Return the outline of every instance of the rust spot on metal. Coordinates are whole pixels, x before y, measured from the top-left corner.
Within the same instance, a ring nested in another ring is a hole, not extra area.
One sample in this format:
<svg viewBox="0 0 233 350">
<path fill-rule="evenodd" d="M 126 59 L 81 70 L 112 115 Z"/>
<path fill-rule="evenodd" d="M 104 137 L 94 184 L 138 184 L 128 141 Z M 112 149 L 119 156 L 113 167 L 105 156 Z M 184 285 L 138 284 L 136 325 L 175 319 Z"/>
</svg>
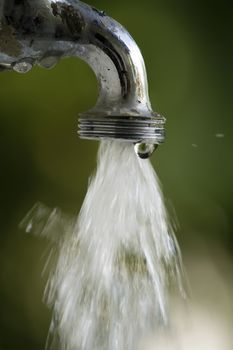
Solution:
<svg viewBox="0 0 233 350">
<path fill-rule="evenodd" d="M 136 85 L 139 99 L 140 100 L 138 101 L 143 100 L 144 92 L 144 91 L 141 81 L 140 77 L 137 73 L 136 80 L 135 79 L 136 83 Z"/>
<path fill-rule="evenodd" d="M 11 26 L 7 25 L 2 25 L 0 29 L 0 52 L 2 52 L 9 56 L 17 57 L 20 55 L 22 46 L 21 45 L 14 35 L 14 30 Z"/>
<path fill-rule="evenodd" d="M 82 15 L 78 10 L 71 6 L 60 2 L 56 2 L 51 4 L 52 11 L 53 15 L 57 17 L 59 16 L 61 19 L 63 24 L 66 25 L 67 28 L 73 37 L 80 37 L 80 35 L 85 28 L 85 22 Z"/>
<path fill-rule="evenodd" d="M 59 8 L 57 3 L 52 3 L 51 6 L 53 15 L 56 16 L 60 15 L 59 14 Z"/>
<path fill-rule="evenodd" d="M 42 1 L 22 0 L 17 0 L 13 1 L 5 1 L 4 15 L 6 24 L 10 25 L 14 28 L 17 33 L 23 34 L 29 34 L 38 33 L 39 30 L 43 30 L 46 19 L 46 13 L 45 8 L 42 4 Z M 39 2 L 41 4 L 39 7 Z"/>
</svg>

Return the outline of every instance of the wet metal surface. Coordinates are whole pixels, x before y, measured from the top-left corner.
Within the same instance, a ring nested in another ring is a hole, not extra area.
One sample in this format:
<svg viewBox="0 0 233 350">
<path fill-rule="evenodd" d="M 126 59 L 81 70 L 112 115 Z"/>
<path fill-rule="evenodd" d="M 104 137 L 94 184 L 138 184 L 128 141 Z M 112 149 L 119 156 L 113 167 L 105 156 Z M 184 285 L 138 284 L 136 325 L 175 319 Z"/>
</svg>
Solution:
<svg viewBox="0 0 233 350">
<path fill-rule="evenodd" d="M 86 61 L 95 72 L 99 85 L 99 96 L 96 106 L 82 115 L 80 121 L 80 136 L 84 138 L 95 139 L 108 137 L 128 140 L 134 142 L 146 142 L 149 137 L 151 143 L 158 144 L 164 141 L 164 127 L 165 119 L 152 110 L 148 93 L 147 76 L 143 58 L 139 49 L 135 42 L 126 30 L 118 23 L 106 15 L 105 11 L 100 11 L 77 0 L 21 0 L 2 0 L 0 8 L 0 70 L 12 69 L 20 73 L 26 73 L 36 64 L 46 68 L 53 68 L 62 57 L 78 57 Z M 124 132 L 122 133 L 121 123 L 130 119 L 130 123 L 124 123 Z M 140 131 L 138 124 L 140 119 Z"/>
</svg>

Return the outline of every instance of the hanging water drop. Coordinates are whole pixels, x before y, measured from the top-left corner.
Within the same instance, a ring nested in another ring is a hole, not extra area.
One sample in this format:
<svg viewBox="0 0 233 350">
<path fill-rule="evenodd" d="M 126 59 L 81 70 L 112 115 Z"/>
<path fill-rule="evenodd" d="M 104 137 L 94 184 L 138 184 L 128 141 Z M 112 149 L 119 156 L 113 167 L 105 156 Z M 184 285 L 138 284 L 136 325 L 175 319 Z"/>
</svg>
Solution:
<svg viewBox="0 0 233 350">
<path fill-rule="evenodd" d="M 33 65 L 33 63 L 31 59 L 24 59 L 21 61 L 19 61 L 12 64 L 12 66 L 13 70 L 19 73 L 23 74 L 27 73 L 32 69 Z"/>
<path fill-rule="evenodd" d="M 49 69 L 55 68 L 54 67 L 58 62 L 60 58 L 61 57 L 53 55 L 48 55 L 44 57 L 40 60 L 39 65 L 44 68 Z"/>
<path fill-rule="evenodd" d="M 143 143 L 136 143 L 134 147 L 135 151 L 136 154 L 142 159 L 148 159 L 153 153 L 157 148 L 159 146 L 156 144 L 149 143 L 145 143 L 141 142 Z"/>
</svg>

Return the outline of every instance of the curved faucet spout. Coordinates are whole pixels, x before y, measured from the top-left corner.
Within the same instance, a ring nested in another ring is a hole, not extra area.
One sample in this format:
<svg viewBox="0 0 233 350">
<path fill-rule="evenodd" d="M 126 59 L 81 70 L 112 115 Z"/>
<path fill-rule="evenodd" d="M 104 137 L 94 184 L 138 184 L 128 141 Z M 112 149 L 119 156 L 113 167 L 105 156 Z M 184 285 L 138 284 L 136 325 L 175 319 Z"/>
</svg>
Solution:
<svg viewBox="0 0 233 350">
<path fill-rule="evenodd" d="M 61 58 L 77 56 L 87 62 L 95 72 L 99 86 L 99 96 L 96 106 L 89 111 L 82 114 L 80 121 L 80 136 L 84 138 L 115 138 L 139 142 L 143 141 L 158 144 L 164 141 L 164 118 L 152 111 L 148 91 L 146 71 L 143 58 L 137 45 L 128 32 L 118 23 L 102 12 L 78 0 L 2 0 L 0 7 L 0 70 L 12 69 L 21 73 L 25 73 L 31 69 L 35 63 L 47 68 L 52 68 Z"/>
</svg>

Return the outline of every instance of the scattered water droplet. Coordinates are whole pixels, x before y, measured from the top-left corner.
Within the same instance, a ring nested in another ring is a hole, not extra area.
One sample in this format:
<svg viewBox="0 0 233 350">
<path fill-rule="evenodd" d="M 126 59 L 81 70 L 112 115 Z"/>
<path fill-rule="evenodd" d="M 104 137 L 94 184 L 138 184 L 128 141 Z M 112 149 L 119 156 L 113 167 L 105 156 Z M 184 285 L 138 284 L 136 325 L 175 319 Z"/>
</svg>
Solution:
<svg viewBox="0 0 233 350">
<path fill-rule="evenodd" d="M 19 73 L 24 74 L 28 72 L 32 69 L 33 65 L 32 61 L 30 60 L 31 61 L 26 60 L 22 60 L 24 61 L 21 61 L 14 63 L 12 67 L 14 71 L 18 72 Z"/>
<path fill-rule="evenodd" d="M 33 227 L 32 223 L 31 222 L 27 225 L 26 229 L 26 233 L 30 233 L 32 231 Z"/>
<path fill-rule="evenodd" d="M 223 133 L 217 133 L 215 134 L 216 138 L 224 138 L 225 136 L 225 134 Z"/>
<path fill-rule="evenodd" d="M 158 146 L 157 144 L 147 143 L 136 143 L 134 147 L 136 153 L 140 158 L 145 159 L 149 158 L 157 148 Z"/>
<path fill-rule="evenodd" d="M 197 144 L 193 143 L 192 146 L 193 148 L 197 148 L 199 146 Z"/>
</svg>

